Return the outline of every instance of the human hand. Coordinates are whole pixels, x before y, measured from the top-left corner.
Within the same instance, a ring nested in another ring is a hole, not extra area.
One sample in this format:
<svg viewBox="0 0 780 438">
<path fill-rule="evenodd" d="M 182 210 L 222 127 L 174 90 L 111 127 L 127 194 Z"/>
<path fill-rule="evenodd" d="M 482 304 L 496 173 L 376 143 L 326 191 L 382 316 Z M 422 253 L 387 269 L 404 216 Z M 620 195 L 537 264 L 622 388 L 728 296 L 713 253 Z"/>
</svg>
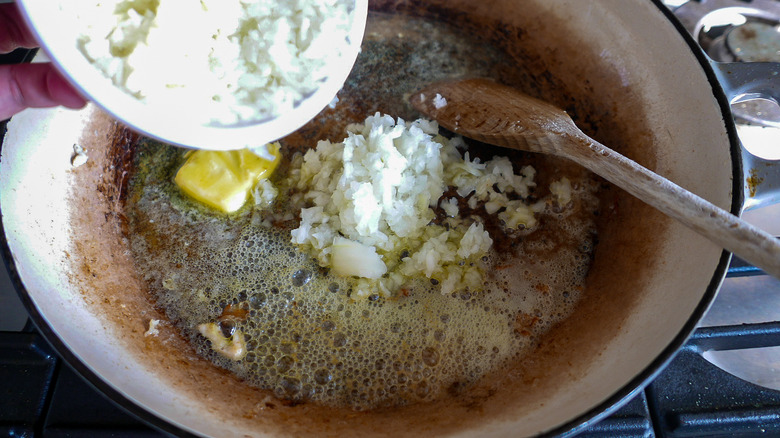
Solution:
<svg viewBox="0 0 780 438">
<path fill-rule="evenodd" d="M 52 107 L 60 105 L 74 109 L 81 108 L 86 104 L 86 100 L 59 74 L 51 63 L 27 63 L 23 64 L 0 65 L 0 120 L 4 120 L 27 108 L 37 108 Z M 38 46 L 32 34 L 27 28 L 24 20 L 13 3 L 2 3 L 0 7 L 0 53 L 8 53 L 17 48 L 31 48 Z"/>
</svg>

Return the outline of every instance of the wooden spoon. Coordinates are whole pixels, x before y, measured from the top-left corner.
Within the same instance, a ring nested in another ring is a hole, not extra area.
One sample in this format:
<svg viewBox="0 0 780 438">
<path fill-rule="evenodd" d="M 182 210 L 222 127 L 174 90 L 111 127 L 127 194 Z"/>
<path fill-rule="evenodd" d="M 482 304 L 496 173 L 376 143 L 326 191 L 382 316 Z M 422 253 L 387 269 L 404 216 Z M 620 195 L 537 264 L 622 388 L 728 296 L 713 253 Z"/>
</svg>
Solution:
<svg viewBox="0 0 780 438">
<path fill-rule="evenodd" d="M 573 160 L 724 248 L 771 275 L 780 278 L 780 243 L 776 238 L 608 148 L 584 134 L 564 111 L 547 103 L 525 95 L 517 90 L 486 79 L 469 79 L 434 83 L 411 97 L 410 101 L 415 108 L 454 133 L 493 145 L 534 152 L 551 154 Z"/>
</svg>

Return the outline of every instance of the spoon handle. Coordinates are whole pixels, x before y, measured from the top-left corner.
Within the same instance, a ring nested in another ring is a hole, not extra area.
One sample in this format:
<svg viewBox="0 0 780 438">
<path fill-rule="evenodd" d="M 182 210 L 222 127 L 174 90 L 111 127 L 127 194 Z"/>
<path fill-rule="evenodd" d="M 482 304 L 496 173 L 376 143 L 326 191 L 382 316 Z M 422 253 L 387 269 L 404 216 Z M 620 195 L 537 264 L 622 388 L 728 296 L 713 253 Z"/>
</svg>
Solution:
<svg viewBox="0 0 780 438">
<path fill-rule="evenodd" d="M 568 143 L 567 147 L 561 144 L 559 154 L 575 161 L 643 201 L 675 219 L 724 248 L 776 278 L 780 278 L 780 241 L 775 237 L 720 208 L 663 177 L 650 171 L 637 163 L 583 134 L 571 136 L 566 135 L 556 138 Z"/>
</svg>

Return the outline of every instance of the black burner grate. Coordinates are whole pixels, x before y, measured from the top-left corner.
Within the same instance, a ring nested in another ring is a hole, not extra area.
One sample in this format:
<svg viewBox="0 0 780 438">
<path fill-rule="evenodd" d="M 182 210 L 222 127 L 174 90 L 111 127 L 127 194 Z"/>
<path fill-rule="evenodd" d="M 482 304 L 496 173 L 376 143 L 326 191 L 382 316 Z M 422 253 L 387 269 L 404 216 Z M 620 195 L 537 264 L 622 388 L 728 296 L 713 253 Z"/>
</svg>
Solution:
<svg viewBox="0 0 780 438">
<path fill-rule="evenodd" d="M 3 387 L 0 391 L 0 436 L 21 437 L 155 437 L 165 435 L 147 426 L 106 400 L 103 396 L 67 367 L 29 323 L 22 332 L 0 332 L 0 381 Z"/>
</svg>

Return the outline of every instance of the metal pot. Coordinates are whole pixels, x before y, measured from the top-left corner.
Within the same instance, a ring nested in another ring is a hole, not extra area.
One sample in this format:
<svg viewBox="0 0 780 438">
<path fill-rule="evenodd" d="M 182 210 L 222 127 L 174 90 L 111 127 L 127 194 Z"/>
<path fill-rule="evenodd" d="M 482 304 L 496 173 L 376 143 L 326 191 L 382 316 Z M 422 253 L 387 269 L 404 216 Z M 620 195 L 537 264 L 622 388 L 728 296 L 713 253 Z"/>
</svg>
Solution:
<svg viewBox="0 0 780 438">
<path fill-rule="evenodd" d="M 82 111 L 30 110 L 13 118 L 2 146 L 0 201 L 4 244 L 19 291 L 39 329 L 73 367 L 116 402 L 158 428 L 172 433 L 218 436 L 274 436 L 457 435 L 514 436 L 573 432 L 610 412 L 642 388 L 671 360 L 711 303 L 723 279 L 730 256 L 706 240 L 618 190 L 606 189 L 596 252 L 583 298 L 574 314 L 551 331 L 531 358 L 490 374 L 462 394 L 433 403 L 359 413 L 306 404 L 289 405 L 247 385 L 200 358 L 171 327 L 162 326 L 159 337 L 144 337 L 149 319 L 165 319 L 145 292 L 141 274 L 135 269 L 122 228 L 122 190 L 134 135 L 92 106 Z M 439 17 L 459 25 L 465 22 L 504 44 L 541 87 L 534 91 L 570 109 L 597 139 L 734 214 L 775 197 L 766 189 L 777 189 L 780 181 L 772 175 L 773 165 L 742 153 L 729 110 L 729 100 L 752 90 L 776 96 L 774 81 L 759 81 L 762 75 L 743 77 L 739 66 L 715 64 L 708 60 L 658 0 L 585 0 L 374 1 L 371 9 Z M 88 164 L 74 168 L 71 164 L 74 143 L 88 151 Z M 408 93 L 414 85 L 431 77 L 409 78 Z M 374 109 L 367 98 L 353 108 Z"/>
</svg>

